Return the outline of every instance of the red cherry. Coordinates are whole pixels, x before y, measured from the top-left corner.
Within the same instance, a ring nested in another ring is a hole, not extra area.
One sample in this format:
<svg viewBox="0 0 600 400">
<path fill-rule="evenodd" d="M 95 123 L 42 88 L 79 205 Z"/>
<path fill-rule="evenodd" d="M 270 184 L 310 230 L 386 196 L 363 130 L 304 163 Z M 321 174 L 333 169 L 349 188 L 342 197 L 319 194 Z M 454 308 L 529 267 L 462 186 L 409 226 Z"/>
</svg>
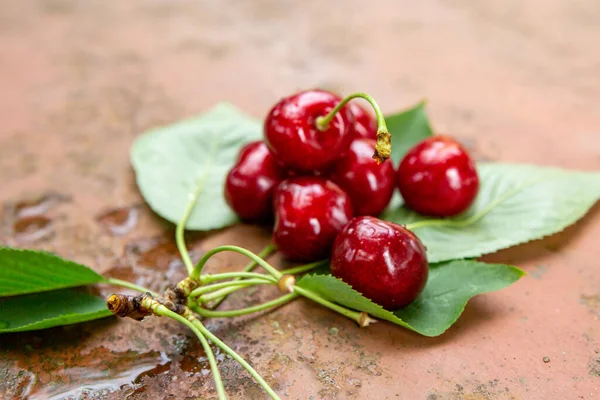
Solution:
<svg viewBox="0 0 600 400">
<path fill-rule="evenodd" d="M 285 257 L 292 260 L 303 261 L 314 261 L 327 258 L 336 235 L 353 216 L 352 204 L 347 194 L 334 183 L 324 178 L 306 176 L 286 180 L 281 183 L 275 192 L 275 205 L 276 217 L 274 231 L 274 242 Z"/>
<path fill-rule="evenodd" d="M 329 176 L 331 180 L 337 184 L 349 195 L 355 210 L 355 215 L 379 215 L 387 206 L 393 194 L 395 187 L 395 173 L 392 163 L 388 160 L 379 165 L 372 157 L 376 142 L 371 139 L 360 138 L 353 141 L 347 154 L 336 162 L 334 169 Z"/>
<path fill-rule="evenodd" d="M 446 136 L 434 136 L 419 143 L 410 150 L 401 162 L 397 172 L 397 183 L 406 206 L 424 215 L 444 217 L 458 214 L 466 210 L 473 202 L 478 192 L 479 186 L 479 181 L 475 165 L 467 152 L 458 142 Z"/>
<path fill-rule="evenodd" d="M 406 306 L 415 300 L 425 286 L 429 270 L 425 248 L 417 237 L 410 231 L 399 225 L 367 216 L 353 218 L 336 237 L 331 255 L 331 273 L 345 282 L 374 302 L 389 310 L 395 310 Z"/>
<path fill-rule="evenodd" d="M 355 138 L 367 138 L 375 140 L 377 136 L 377 122 L 373 115 L 367 111 L 356 102 L 352 101 L 348 103 L 348 105 L 355 119 L 354 128 L 355 134 Z"/>
<path fill-rule="evenodd" d="M 227 175 L 225 186 L 225 198 L 227 202 L 240 218 L 244 220 L 258 222 L 270 219 L 273 214 L 273 197 L 276 186 L 284 179 L 284 174 L 280 169 L 273 155 L 263 141 L 256 141 L 248 144 L 242 148 L 237 162 Z"/>
<path fill-rule="evenodd" d="M 301 171 L 310 171 L 324 168 L 342 155 L 348 148 L 353 138 L 353 130 L 354 118 L 348 106 L 344 106 L 333 118 L 325 131 L 320 131 L 315 124 L 315 118 L 326 115 L 342 100 L 337 95 L 323 90 L 311 90 L 298 93 L 283 99 L 273 107 L 265 120 L 264 128 L 266 143 L 273 152 L 287 167 Z"/>
</svg>

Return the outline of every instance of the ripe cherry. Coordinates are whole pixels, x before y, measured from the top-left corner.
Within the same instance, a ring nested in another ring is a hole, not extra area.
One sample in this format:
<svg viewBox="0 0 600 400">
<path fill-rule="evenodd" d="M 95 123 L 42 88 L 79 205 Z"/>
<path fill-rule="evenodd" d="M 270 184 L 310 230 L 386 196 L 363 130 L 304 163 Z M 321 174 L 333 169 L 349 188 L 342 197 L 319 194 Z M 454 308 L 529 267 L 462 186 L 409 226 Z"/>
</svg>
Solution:
<svg viewBox="0 0 600 400">
<path fill-rule="evenodd" d="M 349 102 L 348 105 L 355 119 L 354 128 L 355 134 L 355 138 L 367 138 L 375 140 L 377 136 L 377 128 L 378 128 L 376 119 L 372 115 L 356 102 Z"/>
<path fill-rule="evenodd" d="M 464 148 L 456 141 L 446 136 L 434 136 L 419 143 L 410 150 L 401 162 L 397 172 L 397 183 L 406 206 L 424 215 L 444 217 L 455 215 L 465 211 L 473 202 L 478 192 L 479 186 L 479 180 L 475 166 L 471 158 Z"/>
<path fill-rule="evenodd" d="M 399 225 L 367 216 L 353 218 L 336 237 L 331 255 L 331 273 L 345 282 L 368 298 L 388 310 L 395 310 L 406 306 L 415 300 L 425 286 L 429 270 L 425 248 L 417 237 L 410 231 Z"/>
<path fill-rule="evenodd" d="M 305 176 L 296 178 L 287 179 L 280 184 L 275 193 L 275 212 L 274 243 L 286 258 L 298 261 L 315 261 L 327 258 L 336 235 L 353 216 L 353 210 L 350 197 L 334 183 L 322 177 Z"/>
<path fill-rule="evenodd" d="M 390 159 L 379 165 L 372 157 L 376 144 L 375 140 L 362 138 L 353 141 L 347 154 L 336 162 L 334 169 L 329 175 L 330 179 L 337 184 L 349 195 L 355 210 L 355 215 L 379 215 L 387 206 L 395 189 L 395 172 Z"/>
<path fill-rule="evenodd" d="M 260 222 L 270 219 L 273 214 L 273 197 L 276 186 L 284 179 L 284 173 L 278 165 L 273 155 L 263 141 L 256 141 L 248 144 L 242 148 L 237 162 L 227 175 L 225 186 L 225 198 L 227 202 L 240 218 L 247 221 Z"/>
<path fill-rule="evenodd" d="M 272 151 L 287 167 L 301 171 L 309 171 L 324 168 L 346 152 L 353 138 L 353 130 L 354 118 L 348 106 L 344 106 L 327 124 L 317 126 L 316 121 L 317 117 L 324 117 L 343 100 L 333 93 L 321 90 L 310 90 L 301 92 L 281 100 L 272 108 L 265 120 L 264 129 L 266 143 Z"/>
</svg>

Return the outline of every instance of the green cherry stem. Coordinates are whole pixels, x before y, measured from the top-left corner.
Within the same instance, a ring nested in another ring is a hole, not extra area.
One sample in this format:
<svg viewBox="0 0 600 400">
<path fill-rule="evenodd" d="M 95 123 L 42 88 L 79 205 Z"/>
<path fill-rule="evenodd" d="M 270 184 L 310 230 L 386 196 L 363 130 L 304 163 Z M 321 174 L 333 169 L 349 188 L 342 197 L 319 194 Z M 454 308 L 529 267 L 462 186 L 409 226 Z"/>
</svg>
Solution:
<svg viewBox="0 0 600 400">
<path fill-rule="evenodd" d="M 212 372 L 219 400 L 226 400 L 227 398 L 222 380 L 214 354 L 206 338 L 207 336 L 199 326 L 195 323 L 161 305 L 154 309 L 155 314 L 159 316 L 165 316 L 184 324 L 194 332 L 200 341 L 208 359 Z M 214 343 L 214 339 L 210 339 Z"/>
<path fill-rule="evenodd" d="M 241 289 L 243 289 L 246 287 L 239 285 L 241 286 L 233 286 L 226 288 L 207 294 L 201 296 L 194 299 L 197 303 L 205 304 L 209 302 L 214 300 L 218 300 Z M 211 308 L 215 309 L 215 306 L 211 306 Z"/>
<path fill-rule="evenodd" d="M 224 288 L 206 295 L 201 296 L 196 300 L 203 304 L 207 303 L 211 301 L 216 300 L 211 306 L 211 309 L 216 309 L 225 298 L 230 294 L 244 287 L 232 287 Z M 282 275 L 294 275 L 303 273 L 311 270 L 323 265 L 326 265 L 330 260 L 323 260 L 281 271 Z M 238 278 L 234 278 L 237 280 L 243 278 L 242 277 Z M 277 282 L 274 279 L 273 282 Z"/>
<path fill-rule="evenodd" d="M 263 279 L 274 283 L 278 280 L 269 275 L 265 274 L 250 272 L 225 272 L 227 273 L 212 274 L 208 274 L 200 276 L 200 282 L 204 285 L 209 284 L 216 281 L 232 279 L 241 278 L 248 278 Z M 237 282 L 237 284 L 244 283 L 242 282 Z"/>
<path fill-rule="evenodd" d="M 275 252 L 277 248 L 274 244 L 270 244 L 258 253 L 258 257 L 265 259 L 274 252 Z M 230 292 L 223 291 L 223 295 L 219 298 L 216 298 L 216 301 L 211 306 L 213 309 L 218 307 L 226 298 Z M 243 270 L 243 272 L 251 272 L 258 264 L 253 260 L 248 264 L 247 264 Z M 236 278 L 233 280 L 238 280 L 243 278 Z"/>
<path fill-rule="evenodd" d="M 260 284 L 274 284 L 273 280 L 254 278 L 256 279 L 248 279 L 241 281 L 237 280 L 219 283 L 214 284 L 200 287 L 195 289 L 190 293 L 188 297 L 198 297 L 204 294 L 218 290 L 223 288 L 234 287 L 243 287 L 252 286 Z"/>
<path fill-rule="evenodd" d="M 315 123 L 316 128 L 321 131 L 326 131 L 329 127 L 329 125 L 337 113 L 351 100 L 357 98 L 361 98 L 369 102 L 375 111 L 378 126 L 377 133 L 377 141 L 375 153 L 373 157 L 379 164 L 389 158 L 391 153 L 391 136 L 388 130 L 383 113 L 378 105 L 372 97 L 365 93 L 360 92 L 349 95 L 345 98 L 325 116 L 320 116 L 316 118 Z"/>
<path fill-rule="evenodd" d="M 107 278 L 105 283 L 109 284 L 122 287 L 140 292 L 141 293 L 149 293 L 156 297 L 158 296 L 158 294 L 148 289 L 138 285 L 122 280 L 114 278 Z"/>
<path fill-rule="evenodd" d="M 204 179 L 200 179 L 195 190 L 189 196 L 189 200 L 182 218 L 176 227 L 175 235 L 177 247 L 183 262 L 189 274 L 191 274 L 194 268 L 194 266 L 185 243 L 184 236 L 185 227 L 200 195 L 204 183 Z"/>
<path fill-rule="evenodd" d="M 260 375 L 240 356 L 217 337 L 210 332 L 199 320 L 195 319 L 192 323 L 198 330 L 212 342 L 226 353 L 228 354 L 248 371 L 248 372 L 270 396 L 274 400 L 280 400 L 280 398 Z"/>
<path fill-rule="evenodd" d="M 224 318 L 240 316 L 262 311 L 285 304 L 299 297 L 299 295 L 295 293 L 290 293 L 265 303 L 241 309 L 234 310 L 218 311 L 210 310 L 194 305 L 189 306 L 201 316 L 208 318 Z"/>
<path fill-rule="evenodd" d="M 351 310 L 331 302 L 308 290 L 298 286 L 294 286 L 294 292 L 299 294 L 324 306 L 334 311 L 355 321 L 358 325 L 362 327 L 366 326 L 370 323 L 375 322 L 372 320 L 364 313 Z"/>
<path fill-rule="evenodd" d="M 260 258 L 265 259 L 277 250 L 277 247 L 273 244 L 269 244 L 264 248 L 257 254 Z M 250 272 L 259 264 L 255 261 L 253 259 L 251 262 L 244 267 L 243 271 L 246 272 Z"/>
<path fill-rule="evenodd" d="M 270 255 L 277 249 L 275 245 L 271 244 L 267 246 L 256 255 L 262 259 L 266 258 Z M 246 265 L 242 271 L 245 272 L 251 272 L 258 264 L 253 258 L 252 261 Z"/>
<path fill-rule="evenodd" d="M 262 267 L 277 280 L 283 275 L 280 272 L 260 257 L 252 252 L 239 246 L 226 245 L 217 247 L 207 252 L 198 263 L 190 274 L 190 278 L 194 280 L 201 280 L 201 273 L 204 266 L 208 259 L 214 255 L 221 252 L 230 251 L 236 252 L 246 256 Z"/>
<path fill-rule="evenodd" d="M 281 271 L 282 276 L 283 275 L 295 275 L 303 273 L 314 269 L 327 264 L 330 260 L 322 260 L 320 261 L 319 261 L 303 265 L 285 270 Z"/>
<path fill-rule="evenodd" d="M 367 94 L 362 92 L 358 92 L 350 95 L 346 97 L 335 107 L 325 116 L 320 116 L 316 119 L 315 123 L 317 127 L 320 131 L 325 131 L 328 129 L 329 125 L 335 116 L 347 103 L 353 99 L 357 98 L 361 98 L 369 102 L 373 108 L 375 112 L 377 120 L 378 126 L 378 131 L 383 131 L 387 132 L 387 128 L 384 116 L 380 108 L 376 102 L 371 96 Z"/>
</svg>

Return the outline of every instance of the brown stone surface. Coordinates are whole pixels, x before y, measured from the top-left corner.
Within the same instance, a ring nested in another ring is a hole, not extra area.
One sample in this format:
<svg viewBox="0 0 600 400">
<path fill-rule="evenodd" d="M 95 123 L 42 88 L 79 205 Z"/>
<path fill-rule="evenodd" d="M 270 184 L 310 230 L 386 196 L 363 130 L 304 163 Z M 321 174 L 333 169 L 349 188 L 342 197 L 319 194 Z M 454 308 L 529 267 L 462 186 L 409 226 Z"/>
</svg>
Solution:
<svg viewBox="0 0 600 400">
<path fill-rule="evenodd" d="M 137 192 L 128 158 L 131 142 L 145 129 L 205 110 L 219 100 L 228 100 L 260 118 L 277 98 L 297 89 L 320 86 L 347 93 L 358 90 L 370 92 L 387 112 L 397 110 L 426 97 L 436 129 L 462 139 L 481 158 L 600 170 L 600 53 L 598 49 L 600 10 L 597 0 L 491 0 L 487 1 L 445 0 L 363 2 L 356 0 L 321 1 L 45 0 L 4 0 L 0 5 L 0 177 L 2 184 L 1 243 L 54 251 L 112 276 L 134 280 L 157 290 L 185 276 L 172 240 L 173 228 L 154 217 Z M 440 338 L 423 338 L 385 322 L 362 330 L 343 318 L 303 300 L 260 317 L 208 321 L 208 327 L 252 363 L 285 399 L 592 399 L 600 396 L 600 274 L 598 265 L 599 209 L 597 205 L 582 222 L 553 237 L 488 256 L 487 260 L 515 263 L 530 273 L 512 288 L 473 299 L 456 325 Z M 146 322 L 106 320 L 31 333 L 0 336 L 0 398 L 104 398 L 113 399 L 216 398 L 214 386 L 200 346 L 184 327 L 157 317 Z M 253 227 L 239 226 L 209 235 L 194 235 L 190 240 L 195 257 L 217 244 L 239 244 L 257 251 L 269 241 L 269 232 Z M 239 366 L 219 354 L 221 369 L 231 398 L 258 399 L 266 397 Z M 242 257 L 219 255 L 208 265 L 213 271 L 239 268 L 245 261 Z M 233 296 L 232 303 L 239 306 L 273 294 L 252 292 L 249 297 Z"/>
</svg>

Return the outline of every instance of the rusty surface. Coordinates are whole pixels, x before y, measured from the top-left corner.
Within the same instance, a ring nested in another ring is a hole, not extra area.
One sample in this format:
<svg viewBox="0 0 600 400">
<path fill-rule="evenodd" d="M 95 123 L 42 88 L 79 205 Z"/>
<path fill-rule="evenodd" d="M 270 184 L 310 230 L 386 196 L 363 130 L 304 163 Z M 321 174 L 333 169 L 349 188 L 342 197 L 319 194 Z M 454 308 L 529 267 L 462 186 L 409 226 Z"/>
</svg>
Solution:
<svg viewBox="0 0 600 400">
<path fill-rule="evenodd" d="M 50 250 L 93 267 L 97 271 L 161 290 L 185 276 L 173 242 L 173 228 L 151 214 L 138 193 L 128 159 L 130 144 L 142 130 L 205 110 L 219 100 L 228 100 L 260 118 L 275 100 L 297 89 L 319 86 L 347 93 L 358 90 L 372 93 L 386 111 L 395 111 L 426 97 L 436 130 L 458 136 L 482 159 L 525 162 L 591 170 L 600 168 L 600 54 L 597 50 L 600 9 L 596 0 L 494 1 L 443 0 L 362 2 L 357 0 L 317 1 L 222 1 L 144 0 L 128 1 L 10 0 L 0 3 L 0 113 L 1 243 Z M 252 363 L 285 399 L 591 399 L 600 396 L 600 274 L 598 265 L 599 209 L 597 205 L 582 222 L 553 237 L 488 256 L 485 260 L 515 263 L 530 274 L 511 289 L 474 298 L 457 324 L 440 338 L 423 338 L 385 322 L 365 329 L 304 300 L 259 317 L 208 321 L 208 327 Z M 184 327 L 156 317 L 145 322 L 106 320 L 37 332 L 0 336 L 0 398 L 101 398 L 114 399 L 215 398 L 215 391 L 202 348 Z M 238 244 L 257 251 L 269 241 L 268 230 L 239 225 L 223 231 L 190 236 L 194 259 L 217 244 Z M 265 396 L 240 367 L 221 354 L 217 355 L 230 398 L 261 399 Z M 212 271 L 238 269 L 246 260 L 221 253 L 208 264 Z M 232 297 L 232 306 L 242 306 L 275 294 L 255 291 Z"/>
</svg>

